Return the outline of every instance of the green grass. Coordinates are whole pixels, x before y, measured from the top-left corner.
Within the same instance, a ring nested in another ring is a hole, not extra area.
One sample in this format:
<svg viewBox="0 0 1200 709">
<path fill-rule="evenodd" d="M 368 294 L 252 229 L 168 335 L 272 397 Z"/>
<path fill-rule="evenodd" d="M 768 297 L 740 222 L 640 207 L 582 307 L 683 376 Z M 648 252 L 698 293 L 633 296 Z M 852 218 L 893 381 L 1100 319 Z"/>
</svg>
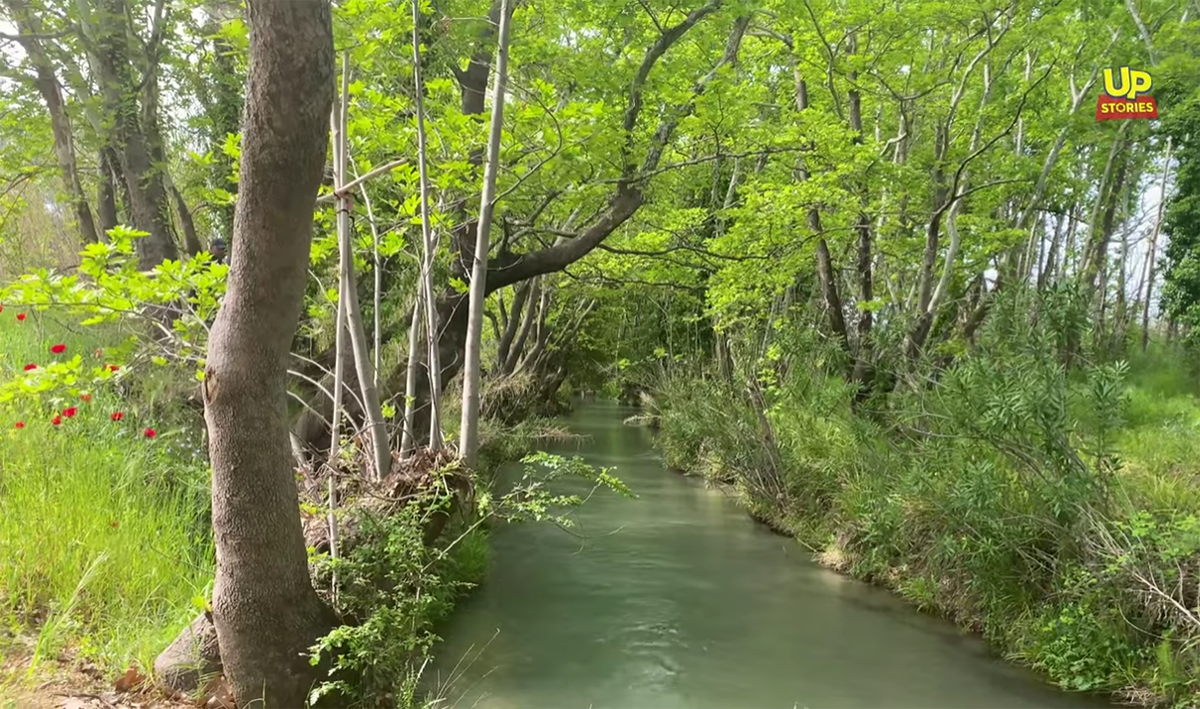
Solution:
<svg viewBox="0 0 1200 709">
<path fill-rule="evenodd" d="M 208 525 L 207 468 L 196 452 L 196 432 L 181 428 L 174 422 L 153 419 L 150 407 L 124 400 L 114 390 L 96 390 L 88 402 L 66 392 L 0 403 L 0 655 L 18 659 L 8 665 L 8 682 L 31 678 L 64 650 L 89 659 L 108 671 L 118 671 L 133 661 L 148 669 L 155 656 L 194 615 L 212 576 L 213 556 Z M 19 323 L 12 308 L 0 312 L 0 380 L 20 376 L 26 362 L 46 362 L 50 344 L 65 343 L 69 350 L 92 358 L 99 344 L 88 332 L 68 333 L 51 321 L 33 316 Z M 79 412 L 55 427 L 51 417 L 71 405 Z M 148 426 L 157 430 L 154 439 L 143 435 Z M 116 410 L 125 414 L 120 422 L 111 419 Z"/>
</svg>

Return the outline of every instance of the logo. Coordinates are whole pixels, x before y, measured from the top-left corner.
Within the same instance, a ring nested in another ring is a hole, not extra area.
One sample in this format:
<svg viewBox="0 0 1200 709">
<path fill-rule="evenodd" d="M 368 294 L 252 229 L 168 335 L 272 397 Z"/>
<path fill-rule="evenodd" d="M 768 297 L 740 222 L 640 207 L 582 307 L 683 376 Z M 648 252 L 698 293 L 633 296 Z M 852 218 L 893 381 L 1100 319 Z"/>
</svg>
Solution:
<svg viewBox="0 0 1200 709">
<path fill-rule="evenodd" d="M 1104 70 L 1104 91 L 1098 98 L 1096 117 L 1097 121 L 1129 119 L 1158 119 L 1157 105 L 1154 98 L 1148 94 L 1153 84 L 1151 75 L 1147 72 L 1134 70 L 1126 66 L 1114 71 L 1112 68 Z"/>
</svg>

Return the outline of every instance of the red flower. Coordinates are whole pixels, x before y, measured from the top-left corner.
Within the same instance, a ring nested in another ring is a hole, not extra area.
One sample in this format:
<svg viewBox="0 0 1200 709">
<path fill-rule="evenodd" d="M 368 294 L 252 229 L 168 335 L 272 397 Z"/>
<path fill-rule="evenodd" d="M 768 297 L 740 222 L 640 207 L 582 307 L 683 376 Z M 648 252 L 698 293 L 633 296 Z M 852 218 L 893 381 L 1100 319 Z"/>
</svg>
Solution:
<svg viewBox="0 0 1200 709">
<path fill-rule="evenodd" d="M 50 349 L 51 352 L 55 354 L 60 354 L 66 351 L 67 348 L 65 344 L 54 344 Z"/>
<path fill-rule="evenodd" d="M 61 416 L 57 415 L 53 417 L 51 421 L 53 425 L 57 426 L 61 424 L 62 420 Z"/>
<path fill-rule="evenodd" d="M 81 393 L 80 396 L 80 400 L 86 403 L 91 402 L 93 397 L 90 393 Z"/>
<path fill-rule="evenodd" d="M 18 313 L 16 317 L 17 321 L 24 321 L 27 317 L 25 313 Z"/>
<path fill-rule="evenodd" d="M 153 438 L 157 435 L 156 431 L 152 428 L 146 428 L 143 435 L 147 438 Z"/>
<path fill-rule="evenodd" d="M 0 305 L 0 312 L 3 312 L 3 307 L 4 306 Z"/>
<path fill-rule="evenodd" d="M 25 427 L 25 423 L 21 421 L 19 421 L 15 423 L 14 427 L 17 429 L 22 429 Z"/>
<path fill-rule="evenodd" d="M 62 411 L 62 415 L 68 418 L 72 418 L 78 413 L 78 409 L 75 407 L 68 407 Z"/>
<path fill-rule="evenodd" d="M 36 364 L 32 363 L 29 363 L 24 366 L 24 371 L 28 372 L 31 371 L 35 370 L 38 368 Z"/>
<path fill-rule="evenodd" d="M 118 522 L 114 520 L 110 522 L 110 527 L 113 528 L 117 528 L 118 526 Z"/>
<path fill-rule="evenodd" d="M 119 370 L 119 365 L 110 364 L 106 366 L 110 372 L 115 372 Z"/>
<path fill-rule="evenodd" d="M 125 415 L 120 411 L 112 413 L 110 417 L 112 421 L 118 422 L 122 420 Z"/>
</svg>

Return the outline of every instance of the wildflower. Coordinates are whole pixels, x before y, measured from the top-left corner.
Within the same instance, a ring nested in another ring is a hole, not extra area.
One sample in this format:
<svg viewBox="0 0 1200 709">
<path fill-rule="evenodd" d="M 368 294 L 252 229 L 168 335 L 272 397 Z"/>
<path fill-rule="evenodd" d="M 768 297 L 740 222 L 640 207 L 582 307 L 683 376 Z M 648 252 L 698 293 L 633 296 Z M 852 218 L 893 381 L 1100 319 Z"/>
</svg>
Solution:
<svg viewBox="0 0 1200 709">
<path fill-rule="evenodd" d="M 67 418 L 72 418 L 78 413 L 78 409 L 75 407 L 68 407 L 62 411 L 62 416 L 65 416 Z"/>
<path fill-rule="evenodd" d="M 55 415 L 52 419 L 51 421 L 53 425 L 57 426 L 61 424 L 62 422 L 62 417 L 58 415 Z"/>
<path fill-rule="evenodd" d="M 110 364 L 108 366 L 107 364 L 107 369 L 112 372 L 117 372 L 119 369 L 119 365 Z"/>
<path fill-rule="evenodd" d="M 17 429 L 22 429 L 25 427 L 25 423 L 23 421 L 19 421 L 15 423 L 14 427 Z"/>
<path fill-rule="evenodd" d="M 25 313 L 18 313 L 16 317 L 17 321 L 24 321 L 27 317 Z"/>
<path fill-rule="evenodd" d="M 24 367 L 24 371 L 28 372 L 38 369 L 37 365 L 33 363 L 27 363 Z"/>
<path fill-rule="evenodd" d="M 67 348 L 65 344 L 56 344 L 51 347 L 50 351 L 55 354 L 61 354 L 66 351 Z"/>
<path fill-rule="evenodd" d="M 79 399 L 85 403 L 91 402 L 93 398 L 92 394 L 88 393 L 81 393 Z"/>
<path fill-rule="evenodd" d="M 118 526 L 118 522 L 114 520 L 115 521 L 110 521 L 110 527 L 113 528 L 117 528 Z"/>
<path fill-rule="evenodd" d="M 113 422 L 118 422 L 122 420 L 124 416 L 123 412 L 118 411 L 112 413 L 110 417 Z"/>
<path fill-rule="evenodd" d="M 147 438 L 153 438 L 157 435 L 156 431 L 152 428 L 146 428 L 143 435 Z"/>
</svg>

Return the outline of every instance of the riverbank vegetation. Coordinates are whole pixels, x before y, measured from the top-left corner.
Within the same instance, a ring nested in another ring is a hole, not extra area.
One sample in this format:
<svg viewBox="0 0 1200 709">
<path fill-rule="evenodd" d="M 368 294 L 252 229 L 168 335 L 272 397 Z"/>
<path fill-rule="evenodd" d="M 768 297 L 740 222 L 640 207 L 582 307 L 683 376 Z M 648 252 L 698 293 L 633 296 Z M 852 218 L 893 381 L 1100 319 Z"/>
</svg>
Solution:
<svg viewBox="0 0 1200 709">
<path fill-rule="evenodd" d="M 823 0 L 557 3 L 473 0 L 404 3 L 236 0 L 0 0 L 0 418 L 0 482 L 4 687 L 28 687 L 53 658 L 104 678 L 245 704 L 268 692 L 276 703 L 414 704 L 432 627 L 485 566 L 485 519 L 547 519 L 579 500 L 555 496 L 549 481 L 570 474 L 626 493 L 616 478 L 575 461 L 534 455 L 517 489 L 491 489 L 486 471 L 537 446 L 540 420 L 578 391 L 644 401 L 671 464 L 736 485 L 754 515 L 797 537 L 830 565 L 878 582 L 989 637 L 999 648 L 1071 689 L 1116 691 L 1143 703 L 1196 703 L 1200 486 L 1195 477 L 1200 159 L 1200 8 L 1194 0 L 1069 0 L 1053 3 Z M 1158 119 L 1098 121 L 1090 108 L 1103 92 L 1148 88 Z"/>
</svg>

